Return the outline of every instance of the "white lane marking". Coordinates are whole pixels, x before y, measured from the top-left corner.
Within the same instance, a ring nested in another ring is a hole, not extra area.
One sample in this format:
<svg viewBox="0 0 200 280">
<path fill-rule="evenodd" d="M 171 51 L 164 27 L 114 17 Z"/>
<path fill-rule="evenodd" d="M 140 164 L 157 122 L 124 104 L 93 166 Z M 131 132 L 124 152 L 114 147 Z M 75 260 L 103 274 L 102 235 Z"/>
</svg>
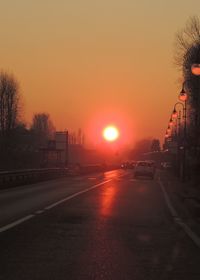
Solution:
<svg viewBox="0 0 200 280">
<path fill-rule="evenodd" d="M 25 216 L 25 217 L 18 220 L 14 222 L 0 228 L 0 233 L 5 231 L 18 225 L 34 217 L 36 215 L 27 215 L 29 216 Z"/>
<path fill-rule="evenodd" d="M 178 215 L 176 211 L 172 205 L 168 195 L 163 184 L 160 179 L 161 178 L 158 178 L 158 182 L 160 186 L 162 191 L 167 205 L 169 209 L 172 216 L 173 216 L 174 220 L 185 232 L 200 249 L 200 238 L 196 233 L 192 231 L 190 227 L 182 221 L 182 220 Z"/>
<path fill-rule="evenodd" d="M 160 180 L 160 177 L 159 179 L 159 183 L 161 188 L 164 195 L 165 200 L 168 207 L 170 211 L 172 216 L 178 218 L 179 218 L 177 213 L 173 206 L 172 205 L 168 195 L 163 184 Z"/>
<path fill-rule="evenodd" d="M 111 179 L 105 181 L 101 183 L 100 183 L 88 188 L 78 192 L 67 197 L 61 200 L 46 207 L 45 206 L 45 210 L 47 210 L 51 209 L 56 206 L 75 197 L 87 192 L 102 185 L 107 183 L 111 181 Z"/>
<path fill-rule="evenodd" d="M 88 188 L 82 191 L 80 191 L 61 200 L 44 208 L 44 210 L 39 210 L 35 212 L 35 214 L 28 215 L 18 220 L 0 228 L 0 233 L 12 228 L 36 216 L 34 215 L 36 214 L 40 214 L 44 212 L 46 210 L 48 210 L 62 203 L 80 195 L 98 187 L 111 181 L 113 180 L 111 179 L 105 181 Z"/>
<path fill-rule="evenodd" d="M 36 216 L 38 214 L 42 214 L 45 210 L 39 210 L 35 212 Z"/>
</svg>

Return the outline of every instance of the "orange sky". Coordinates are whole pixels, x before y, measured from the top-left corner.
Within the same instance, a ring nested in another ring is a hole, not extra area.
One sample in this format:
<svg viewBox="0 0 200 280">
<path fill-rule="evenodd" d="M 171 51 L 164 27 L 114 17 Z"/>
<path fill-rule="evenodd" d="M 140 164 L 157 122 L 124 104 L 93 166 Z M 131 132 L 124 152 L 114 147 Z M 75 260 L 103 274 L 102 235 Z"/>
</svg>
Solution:
<svg viewBox="0 0 200 280">
<path fill-rule="evenodd" d="M 184 26 L 189 16 L 200 13 L 200 2 L 196 0 L 185 1 L 169 0 L 145 0 L 136 1 L 130 0 L 75 0 L 71 1 L 61 0 L 22 0 L 16 1 L 9 0 L 0 2 L 0 32 L 1 36 L 0 53 L 0 68 L 13 73 L 19 82 L 24 101 L 25 121 L 30 122 L 33 114 L 37 112 L 48 112 L 58 130 L 68 129 L 72 130 L 81 128 L 87 133 L 86 139 L 91 137 L 91 129 L 95 130 L 95 126 L 100 127 L 99 123 L 116 123 L 125 131 L 127 142 L 130 144 L 141 138 L 148 137 L 154 137 L 163 138 L 168 121 L 170 112 L 177 98 L 181 85 L 176 81 L 182 77 L 173 64 L 173 46 L 175 33 Z"/>
</svg>

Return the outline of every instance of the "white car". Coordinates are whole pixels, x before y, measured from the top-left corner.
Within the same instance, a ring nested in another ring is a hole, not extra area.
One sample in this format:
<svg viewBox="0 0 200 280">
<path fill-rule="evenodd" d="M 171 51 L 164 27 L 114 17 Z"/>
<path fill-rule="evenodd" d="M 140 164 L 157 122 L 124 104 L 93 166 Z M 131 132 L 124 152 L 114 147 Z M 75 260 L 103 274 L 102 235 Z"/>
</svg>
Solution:
<svg viewBox="0 0 200 280">
<path fill-rule="evenodd" d="M 154 178 L 155 172 L 155 168 L 152 164 L 151 162 L 145 161 L 139 161 L 139 163 L 138 161 L 134 170 L 134 178 L 137 178 L 139 176 L 146 176 L 151 178 L 152 179 Z"/>
</svg>

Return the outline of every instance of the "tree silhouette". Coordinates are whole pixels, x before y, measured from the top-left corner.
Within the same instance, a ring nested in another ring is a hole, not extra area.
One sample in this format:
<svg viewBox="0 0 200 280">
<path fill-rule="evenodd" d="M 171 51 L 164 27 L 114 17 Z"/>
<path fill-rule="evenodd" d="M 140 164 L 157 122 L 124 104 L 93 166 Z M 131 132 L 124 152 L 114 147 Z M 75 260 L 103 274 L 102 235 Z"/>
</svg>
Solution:
<svg viewBox="0 0 200 280">
<path fill-rule="evenodd" d="M 47 140 L 51 139 L 55 130 L 54 126 L 50 118 L 49 114 L 45 113 L 38 113 L 34 115 L 33 118 L 31 126 L 31 130 L 35 138 L 35 143 L 37 146 L 41 146 L 46 144 Z"/>
<path fill-rule="evenodd" d="M 160 145 L 160 143 L 159 139 L 153 139 L 152 142 L 151 146 L 151 150 L 152 152 L 156 152 L 161 150 Z"/>
<path fill-rule="evenodd" d="M 16 127 L 18 122 L 19 122 L 20 112 L 20 104 L 19 87 L 18 83 L 13 76 L 7 73 L 2 71 L 1 73 L 0 71 L 0 129 L 1 135 L 8 135 L 10 131 Z"/>
</svg>

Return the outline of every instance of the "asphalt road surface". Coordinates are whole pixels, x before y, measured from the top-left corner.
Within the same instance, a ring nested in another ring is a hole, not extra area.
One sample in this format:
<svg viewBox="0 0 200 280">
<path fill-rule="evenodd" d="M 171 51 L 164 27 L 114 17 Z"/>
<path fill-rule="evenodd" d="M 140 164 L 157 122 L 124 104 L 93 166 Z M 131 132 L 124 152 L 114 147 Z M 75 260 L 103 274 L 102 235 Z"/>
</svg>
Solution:
<svg viewBox="0 0 200 280">
<path fill-rule="evenodd" d="M 133 179 L 132 171 L 118 170 L 95 175 L 55 180 L 30 186 L 26 186 L 6 191 L 0 192 L 0 279 L 40 280 L 107 279 L 130 279 L 134 280 L 141 279 L 182 279 L 200 279 L 200 250 L 179 226 L 174 222 L 166 205 L 160 186 L 157 181 L 146 178 Z"/>
</svg>

